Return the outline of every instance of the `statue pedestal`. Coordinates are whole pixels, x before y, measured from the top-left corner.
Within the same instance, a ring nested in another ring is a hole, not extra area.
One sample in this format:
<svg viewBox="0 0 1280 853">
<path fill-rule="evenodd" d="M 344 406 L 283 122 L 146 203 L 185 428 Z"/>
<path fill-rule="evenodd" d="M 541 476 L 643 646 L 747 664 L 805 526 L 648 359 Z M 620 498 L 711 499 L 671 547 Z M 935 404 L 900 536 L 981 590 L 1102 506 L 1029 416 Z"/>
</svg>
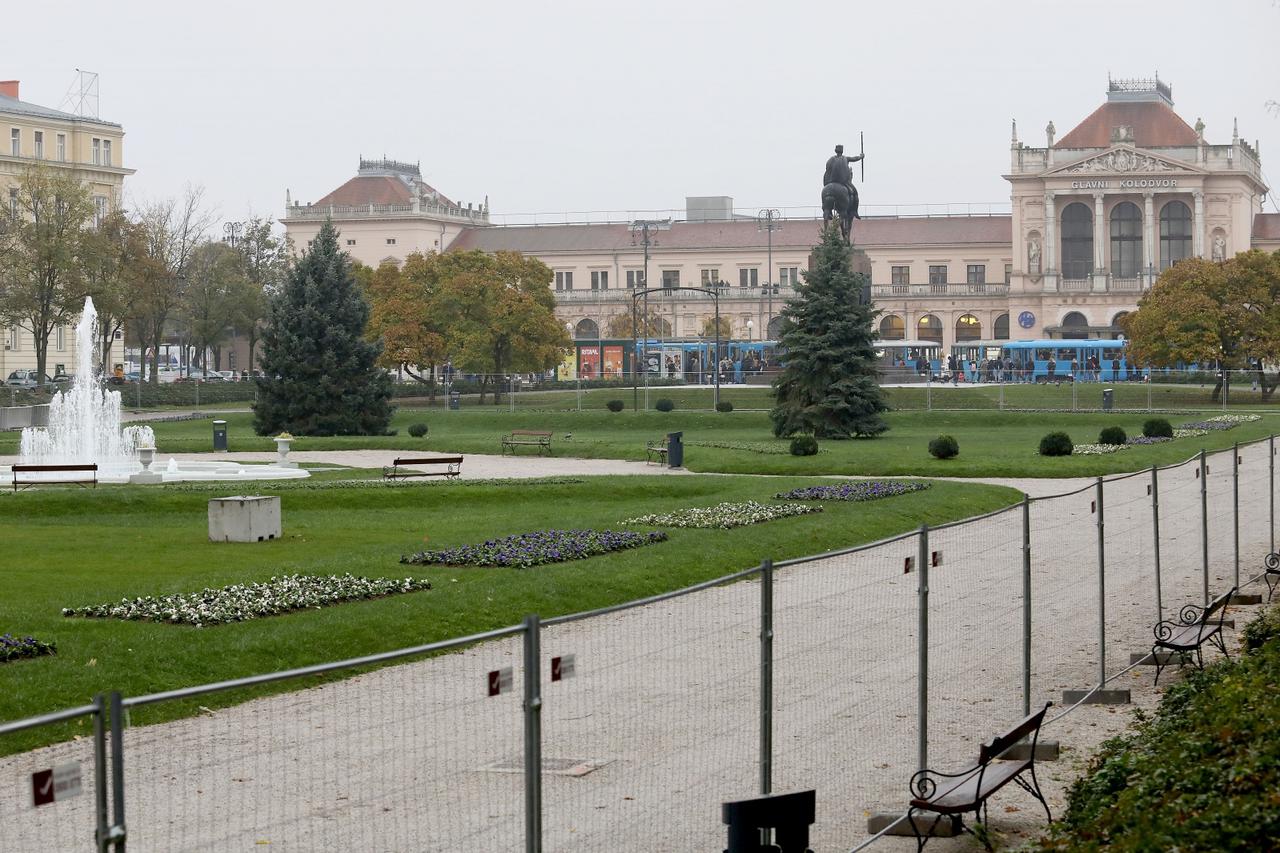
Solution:
<svg viewBox="0 0 1280 853">
<path fill-rule="evenodd" d="M 856 275 L 862 276 L 860 304 L 871 304 L 872 264 L 866 252 L 859 248 L 851 246 L 848 250 L 848 255 L 851 271 Z M 809 254 L 807 269 L 812 270 L 816 265 L 816 249 Z"/>
</svg>

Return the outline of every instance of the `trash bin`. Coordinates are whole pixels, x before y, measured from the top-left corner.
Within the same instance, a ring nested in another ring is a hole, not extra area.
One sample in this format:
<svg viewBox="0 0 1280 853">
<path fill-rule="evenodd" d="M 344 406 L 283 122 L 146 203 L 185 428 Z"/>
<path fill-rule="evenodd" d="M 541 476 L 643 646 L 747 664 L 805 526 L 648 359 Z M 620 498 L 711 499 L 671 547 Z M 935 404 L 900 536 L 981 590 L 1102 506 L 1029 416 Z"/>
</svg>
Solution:
<svg viewBox="0 0 1280 853">
<path fill-rule="evenodd" d="M 1110 388 L 1104 388 L 1102 394 L 1102 411 L 1111 411 L 1113 407 L 1113 397 L 1114 391 Z"/>
<path fill-rule="evenodd" d="M 460 410 L 460 392 L 456 391 L 450 391 L 448 399 L 448 408 L 451 410 Z"/>
<path fill-rule="evenodd" d="M 673 432 L 667 434 L 667 454 L 668 466 L 671 468 L 681 468 L 683 464 L 683 455 L 682 432 Z"/>
<path fill-rule="evenodd" d="M 216 451 L 228 451 L 227 436 L 227 422 L 224 420 L 213 420 L 213 449 Z"/>
</svg>

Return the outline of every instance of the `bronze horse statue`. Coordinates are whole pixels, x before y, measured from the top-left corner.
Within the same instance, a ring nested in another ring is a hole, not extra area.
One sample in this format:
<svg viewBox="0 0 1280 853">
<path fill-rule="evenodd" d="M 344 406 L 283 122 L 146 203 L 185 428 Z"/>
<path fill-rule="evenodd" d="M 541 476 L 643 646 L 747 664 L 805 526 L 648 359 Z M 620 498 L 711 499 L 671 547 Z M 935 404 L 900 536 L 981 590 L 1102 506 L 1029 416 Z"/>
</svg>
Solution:
<svg viewBox="0 0 1280 853">
<path fill-rule="evenodd" d="M 838 213 L 840 218 L 840 230 L 845 243 L 850 243 L 852 221 L 858 217 L 858 198 L 856 189 L 852 190 L 849 185 L 838 182 L 829 182 L 822 189 L 821 196 L 824 224 L 829 227 L 834 214 Z"/>
</svg>

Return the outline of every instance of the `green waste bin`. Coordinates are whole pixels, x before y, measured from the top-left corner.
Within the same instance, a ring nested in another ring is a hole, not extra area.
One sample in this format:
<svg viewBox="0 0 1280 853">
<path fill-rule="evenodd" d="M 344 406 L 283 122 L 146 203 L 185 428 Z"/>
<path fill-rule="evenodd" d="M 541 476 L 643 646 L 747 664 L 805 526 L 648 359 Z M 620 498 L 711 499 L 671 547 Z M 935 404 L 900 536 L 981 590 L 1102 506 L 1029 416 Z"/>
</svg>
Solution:
<svg viewBox="0 0 1280 853">
<path fill-rule="evenodd" d="M 460 392 L 450 390 L 448 400 L 448 408 L 451 410 L 460 410 Z"/>
<path fill-rule="evenodd" d="M 213 449 L 216 451 L 228 451 L 227 436 L 227 422 L 224 420 L 213 420 Z"/>
</svg>

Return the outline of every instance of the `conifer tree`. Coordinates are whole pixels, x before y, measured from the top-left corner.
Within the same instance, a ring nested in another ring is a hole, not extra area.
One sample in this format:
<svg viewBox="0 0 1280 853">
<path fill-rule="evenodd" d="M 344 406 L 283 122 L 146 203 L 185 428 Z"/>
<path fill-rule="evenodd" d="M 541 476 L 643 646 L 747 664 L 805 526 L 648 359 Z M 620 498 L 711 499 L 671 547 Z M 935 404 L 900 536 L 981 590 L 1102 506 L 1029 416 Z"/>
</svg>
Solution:
<svg viewBox="0 0 1280 853">
<path fill-rule="evenodd" d="M 826 228 L 798 294 L 782 311 L 783 323 L 780 345 L 785 354 L 785 367 L 773 384 L 775 403 L 770 415 L 776 437 L 808 433 L 820 438 L 874 437 L 888 429 L 880 414 L 887 410 L 878 380 L 872 323 L 879 311 L 859 302 L 864 276 L 851 271 L 849 249 L 835 228 Z"/>
<path fill-rule="evenodd" d="M 363 337 L 370 310 L 353 276 L 350 256 L 338 249 L 338 234 L 331 222 L 326 222 L 305 254 L 293 268 L 280 291 L 271 297 L 268 325 L 262 334 L 262 371 L 254 412 L 256 433 L 264 435 L 284 431 L 297 435 L 379 435 L 385 432 L 392 415 L 390 378 L 375 365 L 382 346 Z"/>
</svg>

